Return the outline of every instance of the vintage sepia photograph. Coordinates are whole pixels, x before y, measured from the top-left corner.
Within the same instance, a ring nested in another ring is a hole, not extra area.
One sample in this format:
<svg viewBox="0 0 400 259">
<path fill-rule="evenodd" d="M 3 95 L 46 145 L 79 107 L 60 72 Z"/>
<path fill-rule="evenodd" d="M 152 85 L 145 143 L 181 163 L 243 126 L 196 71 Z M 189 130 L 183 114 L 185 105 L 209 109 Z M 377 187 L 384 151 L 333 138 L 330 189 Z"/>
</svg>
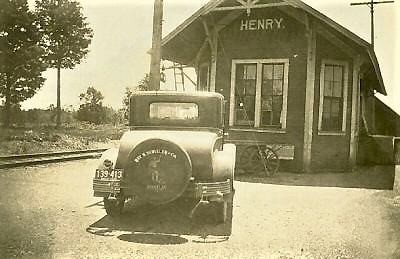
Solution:
<svg viewBox="0 0 400 259">
<path fill-rule="evenodd" d="M 400 0 L 61 0 L 0 0 L 0 192 L 0 258 L 238 258 L 305 259 L 330 258 L 391 259 L 400 258 L 400 51 Z"/>
</svg>

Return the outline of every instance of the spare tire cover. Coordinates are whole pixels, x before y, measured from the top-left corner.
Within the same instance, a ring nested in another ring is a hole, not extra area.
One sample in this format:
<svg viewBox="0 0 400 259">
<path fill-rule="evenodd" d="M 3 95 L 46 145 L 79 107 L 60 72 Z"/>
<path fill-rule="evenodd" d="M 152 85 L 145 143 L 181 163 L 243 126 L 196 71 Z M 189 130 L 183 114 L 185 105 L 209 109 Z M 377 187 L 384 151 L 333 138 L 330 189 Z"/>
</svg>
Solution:
<svg viewBox="0 0 400 259">
<path fill-rule="evenodd" d="M 186 189 L 192 175 L 192 168 L 190 159 L 187 153 L 176 144 L 166 140 L 158 139 L 149 139 L 137 145 L 132 151 L 129 156 L 129 162 L 127 168 L 125 168 L 127 184 L 129 184 L 128 188 L 131 189 L 134 194 L 150 203 L 157 204 L 163 204 L 174 200 L 180 196 Z"/>
</svg>

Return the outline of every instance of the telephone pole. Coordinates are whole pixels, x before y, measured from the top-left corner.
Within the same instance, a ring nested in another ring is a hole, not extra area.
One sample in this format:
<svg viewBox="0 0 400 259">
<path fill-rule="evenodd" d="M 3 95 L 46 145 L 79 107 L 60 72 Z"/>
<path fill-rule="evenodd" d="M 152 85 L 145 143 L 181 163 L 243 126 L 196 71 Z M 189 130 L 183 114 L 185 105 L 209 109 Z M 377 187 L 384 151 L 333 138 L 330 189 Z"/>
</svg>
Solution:
<svg viewBox="0 0 400 259">
<path fill-rule="evenodd" d="M 371 44 L 374 49 L 374 5 L 379 4 L 390 3 L 394 3 L 394 1 L 375 1 L 371 0 L 370 2 L 363 2 L 353 3 L 349 4 L 352 6 L 359 5 L 366 5 L 370 8 L 371 18 Z"/>
<path fill-rule="evenodd" d="M 160 90 L 160 81 L 161 77 L 160 73 L 161 53 L 162 30 L 163 10 L 163 0 L 155 0 L 154 4 L 153 25 L 152 45 L 151 54 L 150 77 L 149 86 L 150 90 L 156 91 Z"/>
</svg>

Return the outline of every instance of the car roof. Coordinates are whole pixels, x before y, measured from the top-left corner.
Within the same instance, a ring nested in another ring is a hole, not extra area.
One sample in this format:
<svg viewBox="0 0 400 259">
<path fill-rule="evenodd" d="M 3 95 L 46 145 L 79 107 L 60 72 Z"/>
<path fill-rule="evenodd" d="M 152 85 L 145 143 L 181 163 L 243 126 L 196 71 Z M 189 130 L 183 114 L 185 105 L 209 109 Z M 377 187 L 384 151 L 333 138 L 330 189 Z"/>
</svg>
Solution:
<svg viewBox="0 0 400 259">
<path fill-rule="evenodd" d="M 171 91 L 134 91 L 131 96 L 169 96 L 174 97 L 172 96 L 181 97 L 190 97 L 209 98 L 215 98 L 222 99 L 224 98 L 222 94 L 214 92 L 198 91 L 189 92 Z"/>
</svg>

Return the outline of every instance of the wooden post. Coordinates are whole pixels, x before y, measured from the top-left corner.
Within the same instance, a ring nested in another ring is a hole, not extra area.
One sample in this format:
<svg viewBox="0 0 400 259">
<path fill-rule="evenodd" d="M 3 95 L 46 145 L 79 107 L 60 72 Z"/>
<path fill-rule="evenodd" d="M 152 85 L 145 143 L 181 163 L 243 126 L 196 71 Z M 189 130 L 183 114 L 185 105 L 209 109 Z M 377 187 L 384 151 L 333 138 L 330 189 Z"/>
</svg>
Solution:
<svg viewBox="0 0 400 259">
<path fill-rule="evenodd" d="M 374 5 L 379 4 L 390 3 L 394 3 L 394 1 L 393 0 L 389 1 L 377 1 L 371 0 L 369 1 L 356 3 L 352 3 L 350 4 L 351 6 L 360 5 L 366 5 L 370 8 L 371 20 L 370 19 L 371 27 L 371 45 L 374 49 Z"/>
<path fill-rule="evenodd" d="M 154 5 L 153 28 L 152 44 L 151 57 L 150 75 L 149 90 L 155 91 L 160 90 L 160 81 L 161 77 L 160 73 L 161 53 L 162 30 L 163 8 L 163 0 L 155 0 Z"/>
<path fill-rule="evenodd" d="M 394 156 L 395 172 L 395 176 L 393 190 L 399 192 L 400 194 L 400 138 L 394 138 Z"/>
<path fill-rule="evenodd" d="M 316 60 L 316 32 L 314 26 L 312 22 L 306 14 L 306 23 L 308 44 L 307 67 L 306 93 L 305 108 L 305 116 L 304 135 L 303 158 L 303 172 L 307 173 L 311 172 L 311 164 L 313 129 L 314 103 L 315 80 Z"/>
<path fill-rule="evenodd" d="M 215 92 L 216 90 L 216 81 L 217 65 L 218 45 L 218 32 L 213 32 L 212 35 L 212 40 L 211 55 L 211 59 L 210 78 L 210 87 L 209 87 L 211 92 Z"/>
<path fill-rule="evenodd" d="M 207 37 L 207 41 L 209 42 L 211 53 L 210 77 L 210 83 L 209 88 L 211 92 L 215 92 L 216 91 L 215 86 L 216 88 L 216 75 L 217 65 L 218 45 L 218 31 L 214 29 L 213 31 L 210 31 L 208 25 L 204 19 L 203 22 L 203 26 Z"/>
<path fill-rule="evenodd" d="M 359 132 L 358 131 L 359 117 L 360 83 L 360 73 L 361 61 L 359 55 L 353 59 L 353 68 L 352 99 L 351 125 L 350 148 L 350 154 L 349 161 L 351 170 L 354 170 L 356 166 L 356 162 L 358 145 L 358 136 Z"/>
</svg>

